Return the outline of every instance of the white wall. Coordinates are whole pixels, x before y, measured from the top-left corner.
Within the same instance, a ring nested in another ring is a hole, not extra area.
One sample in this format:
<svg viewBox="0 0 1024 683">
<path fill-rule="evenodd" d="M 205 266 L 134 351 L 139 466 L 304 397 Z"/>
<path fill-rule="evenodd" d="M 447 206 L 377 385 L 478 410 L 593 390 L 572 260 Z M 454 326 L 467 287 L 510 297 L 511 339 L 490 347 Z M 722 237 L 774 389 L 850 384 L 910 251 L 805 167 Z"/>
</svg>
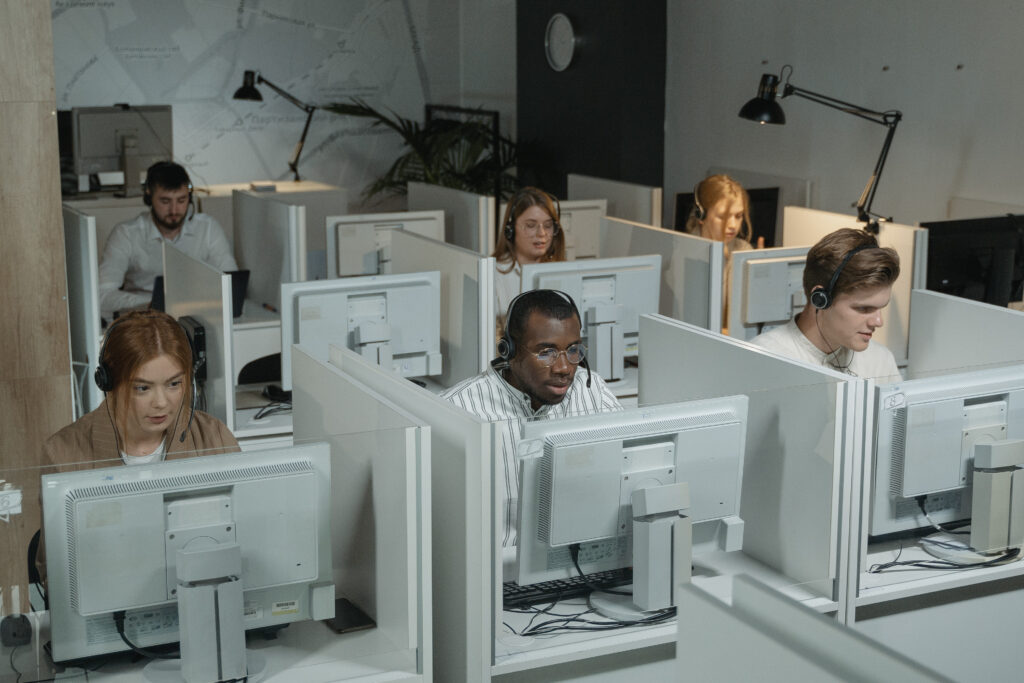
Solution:
<svg viewBox="0 0 1024 683">
<path fill-rule="evenodd" d="M 259 70 L 264 77 L 304 101 L 320 105 L 358 97 L 412 119 L 422 120 L 425 102 L 500 109 L 506 133 L 514 123 L 515 87 L 515 3 L 511 0 L 391 0 L 119 0 L 115 2 L 78 3 L 52 0 L 57 108 L 115 104 L 171 104 L 174 109 L 175 155 L 189 170 L 196 185 L 290 178 L 286 163 L 300 135 L 306 114 L 262 85 L 263 103 L 231 100 L 245 70 Z M 399 155 L 399 136 L 383 128 L 369 129 L 366 119 L 352 119 L 317 111 L 298 167 L 303 177 L 353 189 L 353 198 Z"/>
<path fill-rule="evenodd" d="M 794 66 L 791 84 L 877 110 L 898 109 L 903 112 L 873 206 L 874 210 L 908 224 L 945 217 L 948 200 L 953 196 L 1020 204 L 1020 159 L 1024 157 L 1024 137 L 1016 114 L 1024 104 L 1024 70 L 1020 70 L 1020 32 L 1024 22 L 1024 5 L 1012 0 L 908 0 L 892 1 L 793 0 L 760 3 L 741 0 L 675 0 L 668 7 L 665 200 L 669 216 L 676 191 L 689 191 L 709 166 L 723 166 L 811 179 L 814 184 L 811 207 L 848 213 L 865 186 L 882 145 L 886 128 L 793 96 L 780 101 L 787 118 L 786 126 L 760 126 L 737 117 L 740 106 L 755 95 L 761 73 L 778 73 L 785 63 Z"/>
</svg>

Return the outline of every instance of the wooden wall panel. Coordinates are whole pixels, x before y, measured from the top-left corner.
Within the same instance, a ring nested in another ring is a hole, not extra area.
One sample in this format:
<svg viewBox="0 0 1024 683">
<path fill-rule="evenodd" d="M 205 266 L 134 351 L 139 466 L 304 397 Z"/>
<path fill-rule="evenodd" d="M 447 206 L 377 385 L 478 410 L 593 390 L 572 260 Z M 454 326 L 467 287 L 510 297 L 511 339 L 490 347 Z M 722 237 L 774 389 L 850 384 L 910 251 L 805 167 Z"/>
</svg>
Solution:
<svg viewBox="0 0 1024 683">
<path fill-rule="evenodd" d="M 26 609 L 26 552 L 29 539 L 39 526 L 38 481 L 42 439 L 70 421 L 72 415 L 67 310 L 54 89 L 52 37 L 49 0 L 0 0 L 0 160 L 0 290 L 5 304 L 4 321 L 0 330 L 0 476 L 23 490 L 23 513 L 0 522 L 0 599 L 4 613 Z M 12 586 L 21 586 L 21 604 L 11 604 Z"/>
</svg>

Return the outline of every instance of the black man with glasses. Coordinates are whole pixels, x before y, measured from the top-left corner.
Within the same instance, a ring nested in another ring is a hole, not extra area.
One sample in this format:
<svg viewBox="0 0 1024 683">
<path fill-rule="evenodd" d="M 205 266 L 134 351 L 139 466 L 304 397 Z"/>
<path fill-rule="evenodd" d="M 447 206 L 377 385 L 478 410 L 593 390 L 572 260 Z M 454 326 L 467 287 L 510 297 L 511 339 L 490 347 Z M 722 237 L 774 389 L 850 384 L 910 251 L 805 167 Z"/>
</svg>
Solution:
<svg viewBox="0 0 1024 683">
<path fill-rule="evenodd" d="M 498 356 L 487 371 L 454 386 L 442 394 L 444 398 L 482 419 L 504 423 L 501 431 L 503 458 L 501 463 L 495 463 L 499 484 L 505 490 L 503 547 L 515 545 L 515 528 L 518 487 L 516 448 L 520 422 L 532 419 L 554 419 L 574 415 L 621 410 L 621 405 L 600 377 L 590 371 L 586 364 L 586 349 L 581 340 L 581 319 L 575 304 L 567 294 L 554 290 L 533 290 L 521 294 L 512 300 L 507 311 L 505 332 L 498 344 Z M 581 364 L 585 372 L 576 372 Z"/>
</svg>

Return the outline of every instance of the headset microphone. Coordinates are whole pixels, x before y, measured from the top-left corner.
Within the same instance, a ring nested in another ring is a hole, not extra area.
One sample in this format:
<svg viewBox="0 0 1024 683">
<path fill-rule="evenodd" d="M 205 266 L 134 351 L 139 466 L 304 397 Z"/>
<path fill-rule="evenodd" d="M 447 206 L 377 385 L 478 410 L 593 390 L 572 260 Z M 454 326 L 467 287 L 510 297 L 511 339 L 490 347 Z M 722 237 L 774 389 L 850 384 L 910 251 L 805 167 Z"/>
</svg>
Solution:
<svg viewBox="0 0 1024 683">
<path fill-rule="evenodd" d="M 183 443 L 190 430 L 193 421 L 198 399 L 198 390 L 196 377 L 197 369 L 194 365 L 192 373 L 191 401 L 189 418 L 186 427 L 181 434 L 179 438 L 179 443 Z"/>
</svg>

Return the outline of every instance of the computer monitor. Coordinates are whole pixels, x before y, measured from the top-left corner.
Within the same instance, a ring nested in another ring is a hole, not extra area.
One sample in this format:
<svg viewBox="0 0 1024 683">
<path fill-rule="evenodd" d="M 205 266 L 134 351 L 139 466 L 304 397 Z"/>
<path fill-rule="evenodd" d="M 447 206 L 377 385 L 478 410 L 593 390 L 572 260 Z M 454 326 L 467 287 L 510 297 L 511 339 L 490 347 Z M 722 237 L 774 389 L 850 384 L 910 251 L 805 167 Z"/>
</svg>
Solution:
<svg viewBox="0 0 1024 683">
<path fill-rule="evenodd" d="M 79 191 L 90 190 L 89 176 L 104 173 L 122 173 L 124 178 L 114 183 L 99 184 L 123 184 L 130 194 L 140 195 L 142 177 L 149 166 L 158 161 L 174 159 L 172 105 L 157 105 L 135 106 L 121 105 L 109 107 L 78 107 L 71 110 L 74 172 L 79 176 Z"/>
<path fill-rule="evenodd" d="M 561 290 L 573 297 L 582 318 L 583 335 L 587 349 L 587 359 L 592 369 L 608 382 L 624 379 L 624 360 L 638 355 L 639 316 L 658 313 L 661 282 L 661 255 L 650 255 L 530 264 L 522 266 L 522 291 L 541 289 Z"/>
<path fill-rule="evenodd" d="M 316 444 L 226 455 L 210 455 L 143 465 L 91 469 L 41 476 L 53 660 L 67 661 L 129 649 L 115 628 L 114 612 L 125 611 L 124 629 L 129 640 L 139 648 L 179 641 L 176 568 L 177 551 L 234 543 L 241 547 L 245 629 L 273 627 L 301 620 L 333 617 L 334 596 L 330 528 L 330 456 L 328 444 Z"/>
<path fill-rule="evenodd" d="M 725 322 L 730 337 L 750 341 L 759 334 L 788 323 L 806 305 L 806 297 L 803 286 L 803 275 L 808 247 L 785 247 L 739 251 L 732 253 L 731 281 L 727 285 L 728 307 L 728 318 Z"/>
<path fill-rule="evenodd" d="M 517 451 L 520 481 L 516 582 L 521 586 L 578 575 L 570 557 L 570 545 L 579 544 L 580 569 L 587 574 L 634 565 L 631 534 L 633 515 L 630 500 L 634 490 L 686 482 L 691 504 L 683 513 L 692 520 L 694 545 L 700 553 L 716 540 L 735 550 L 741 545 L 742 523 L 739 518 L 748 403 L 747 396 L 736 396 L 632 408 L 621 411 L 523 423 Z"/>
<path fill-rule="evenodd" d="M 759 237 L 764 237 L 764 247 L 772 247 L 782 241 L 776 237 L 780 187 L 767 187 L 763 188 L 747 188 L 752 235 L 750 239 L 752 244 L 756 244 Z M 686 224 L 694 205 L 694 194 L 690 192 L 676 193 L 674 229 L 678 231 L 685 231 Z"/>
<path fill-rule="evenodd" d="M 931 522 L 942 524 L 971 517 L 972 476 L 971 471 L 975 445 L 1024 438 L 1024 364 L 910 380 L 876 388 L 873 485 L 869 529 L 869 535 L 874 537 L 931 528 Z M 921 512 L 922 504 L 932 521 Z"/>
<path fill-rule="evenodd" d="M 1022 284 L 1024 280 L 1024 215 L 1007 215 L 985 218 L 953 220 L 921 223 L 921 227 L 928 228 L 927 289 L 1001 306 L 1023 299 Z"/>
<path fill-rule="evenodd" d="M 293 344 L 301 343 L 315 357 L 327 360 L 331 344 L 348 347 L 364 357 L 405 377 L 423 377 L 439 375 L 442 370 L 440 347 L 440 272 L 431 272 L 369 276 L 286 284 L 281 286 L 282 385 L 285 390 L 291 390 L 291 352 Z"/>
<path fill-rule="evenodd" d="M 328 269 L 328 278 L 391 273 L 391 231 L 401 229 L 442 242 L 445 237 L 445 218 L 443 210 L 429 211 L 350 215 L 327 218 L 326 233 Z"/>
</svg>

